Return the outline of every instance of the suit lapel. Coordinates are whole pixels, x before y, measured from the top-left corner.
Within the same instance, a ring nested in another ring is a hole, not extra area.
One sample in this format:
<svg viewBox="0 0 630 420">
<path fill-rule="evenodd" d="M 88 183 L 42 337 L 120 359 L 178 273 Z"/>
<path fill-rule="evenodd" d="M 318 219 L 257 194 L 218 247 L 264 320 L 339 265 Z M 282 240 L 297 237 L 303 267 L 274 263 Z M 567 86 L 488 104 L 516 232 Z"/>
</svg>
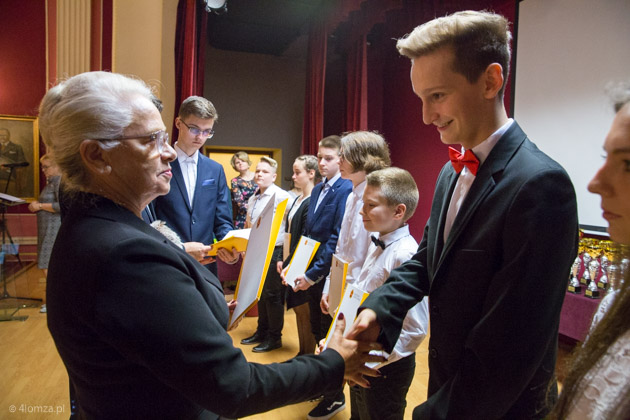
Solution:
<svg viewBox="0 0 630 420">
<path fill-rule="evenodd" d="M 188 195 L 185 182 L 184 180 L 182 171 L 178 160 L 176 159 L 171 163 L 171 167 L 173 175 L 173 180 L 175 180 L 175 185 L 176 185 L 189 212 L 193 212 L 189 202 Z M 171 181 L 171 188 L 173 188 L 173 184 Z"/>
<path fill-rule="evenodd" d="M 205 178 L 204 174 L 202 174 L 202 162 L 201 155 L 199 155 L 198 158 L 197 163 L 196 180 L 194 193 L 192 205 L 191 207 L 193 208 L 195 207 L 195 203 L 199 195 L 202 184 L 202 183 Z"/>
<path fill-rule="evenodd" d="M 515 121 L 493 148 L 488 157 L 480 168 L 459 212 L 456 217 L 443 249 L 439 256 L 439 261 L 436 267 L 436 271 L 449 253 L 457 239 L 467 227 L 471 218 L 479 206 L 496 185 L 496 180 L 527 137 Z M 441 213 L 439 234 L 443 235 L 444 221 L 454 186 L 454 183 L 450 189 Z"/>
</svg>

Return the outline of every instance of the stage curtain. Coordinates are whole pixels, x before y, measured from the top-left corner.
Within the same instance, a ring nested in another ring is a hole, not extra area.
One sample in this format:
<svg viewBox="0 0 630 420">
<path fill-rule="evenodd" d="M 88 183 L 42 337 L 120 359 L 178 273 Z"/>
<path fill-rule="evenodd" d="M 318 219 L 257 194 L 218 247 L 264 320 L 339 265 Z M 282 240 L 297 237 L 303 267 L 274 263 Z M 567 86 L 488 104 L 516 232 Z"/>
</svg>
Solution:
<svg viewBox="0 0 630 420">
<path fill-rule="evenodd" d="M 367 64 L 367 42 L 365 34 L 359 38 L 349 50 L 347 60 L 347 90 L 345 131 L 368 130 L 368 93 Z"/>
<path fill-rule="evenodd" d="M 178 114 L 179 108 L 183 100 L 192 95 L 203 96 L 204 83 L 205 49 L 207 42 L 206 36 L 207 20 L 206 13 L 201 2 L 194 0 L 179 0 L 177 14 L 175 52 L 175 76 L 176 90 L 174 115 Z M 177 130 L 174 124 L 171 138 L 177 138 Z"/>
<path fill-rule="evenodd" d="M 319 141 L 323 136 L 324 106 L 324 94 L 326 71 L 327 39 L 326 25 L 322 19 L 318 19 L 311 24 L 309 34 L 306 73 L 306 87 L 304 111 L 302 143 L 301 148 L 302 154 L 311 154 L 316 155 Z"/>
</svg>

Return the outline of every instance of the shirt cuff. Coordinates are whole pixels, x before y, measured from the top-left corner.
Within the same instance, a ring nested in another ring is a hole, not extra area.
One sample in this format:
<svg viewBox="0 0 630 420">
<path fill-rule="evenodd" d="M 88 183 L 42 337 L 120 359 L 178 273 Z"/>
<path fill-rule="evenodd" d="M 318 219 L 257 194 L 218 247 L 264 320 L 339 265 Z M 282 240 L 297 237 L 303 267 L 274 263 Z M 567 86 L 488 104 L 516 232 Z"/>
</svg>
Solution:
<svg viewBox="0 0 630 420">
<path fill-rule="evenodd" d="M 309 279 L 306 275 L 305 273 L 304 276 L 305 279 L 311 286 L 315 284 L 315 282 Z"/>
</svg>

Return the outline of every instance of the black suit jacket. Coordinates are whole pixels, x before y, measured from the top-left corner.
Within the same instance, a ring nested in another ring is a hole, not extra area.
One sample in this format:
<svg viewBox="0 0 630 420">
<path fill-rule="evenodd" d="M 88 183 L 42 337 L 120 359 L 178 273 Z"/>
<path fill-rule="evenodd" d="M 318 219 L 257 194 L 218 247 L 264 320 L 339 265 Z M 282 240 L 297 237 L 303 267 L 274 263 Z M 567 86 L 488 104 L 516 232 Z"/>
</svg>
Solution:
<svg viewBox="0 0 630 420">
<path fill-rule="evenodd" d="M 306 224 L 309 206 L 311 198 L 310 196 L 301 202 L 292 219 L 290 225 L 290 232 L 291 236 L 290 245 L 290 253 L 286 260 L 283 263 L 283 267 L 287 267 L 290 263 L 301 236 L 305 234 Z M 306 291 L 300 291 L 294 292 L 291 287 L 286 287 L 286 297 L 287 309 L 289 309 L 307 302 L 308 298 Z M 288 232 L 289 230 L 289 215 L 287 213 L 285 225 Z"/>
<path fill-rule="evenodd" d="M 429 348 L 429 379 L 428 400 L 414 410 L 413 419 L 507 419 L 542 418 L 549 409 L 546 398 L 555 395 L 547 389 L 554 375 L 559 317 L 566 289 L 570 266 L 577 253 L 578 229 L 575 193 L 569 178 L 563 169 L 531 143 L 519 126 L 514 122 L 495 146 L 479 170 L 445 243 L 443 239 L 444 223 L 451 196 L 458 176 L 449 162 L 444 166 L 437 181 L 431 212 L 417 254 L 393 272 L 385 285 L 370 295 L 364 305 L 376 311 L 382 330 L 380 338 L 386 349 L 391 349 L 399 336 L 401 324 L 408 309 L 425 297 L 429 298 L 431 330 Z"/>
<path fill-rule="evenodd" d="M 334 351 L 326 352 L 321 356 L 301 357 L 282 364 L 264 365 L 248 363 L 241 351 L 233 346 L 231 337 L 227 333 L 228 311 L 220 283 L 209 271 L 134 214 L 102 197 L 76 194 L 60 229 L 50 262 L 47 292 L 48 326 L 76 391 L 82 418 L 99 419 L 215 419 L 220 415 L 234 418 L 305 400 L 340 386 L 343 379 L 344 360 Z"/>
</svg>

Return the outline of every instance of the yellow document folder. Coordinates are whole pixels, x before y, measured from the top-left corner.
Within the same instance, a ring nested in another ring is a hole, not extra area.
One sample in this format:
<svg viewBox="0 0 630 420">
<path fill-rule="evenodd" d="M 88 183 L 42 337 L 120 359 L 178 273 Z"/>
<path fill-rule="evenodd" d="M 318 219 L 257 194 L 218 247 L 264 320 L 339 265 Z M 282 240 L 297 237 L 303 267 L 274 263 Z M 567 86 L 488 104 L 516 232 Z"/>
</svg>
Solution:
<svg viewBox="0 0 630 420">
<path fill-rule="evenodd" d="M 219 248 L 225 248 L 231 252 L 232 248 L 236 248 L 237 251 L 242 252 L 246 251 L 251 229 L 239 229 L 237 230 L 233 230 L 227 233 L 223 240 L 217 242 L 212 245 L 212 249 L 208 253 L 209 256 L 216 256 Z"/>
</svg>

